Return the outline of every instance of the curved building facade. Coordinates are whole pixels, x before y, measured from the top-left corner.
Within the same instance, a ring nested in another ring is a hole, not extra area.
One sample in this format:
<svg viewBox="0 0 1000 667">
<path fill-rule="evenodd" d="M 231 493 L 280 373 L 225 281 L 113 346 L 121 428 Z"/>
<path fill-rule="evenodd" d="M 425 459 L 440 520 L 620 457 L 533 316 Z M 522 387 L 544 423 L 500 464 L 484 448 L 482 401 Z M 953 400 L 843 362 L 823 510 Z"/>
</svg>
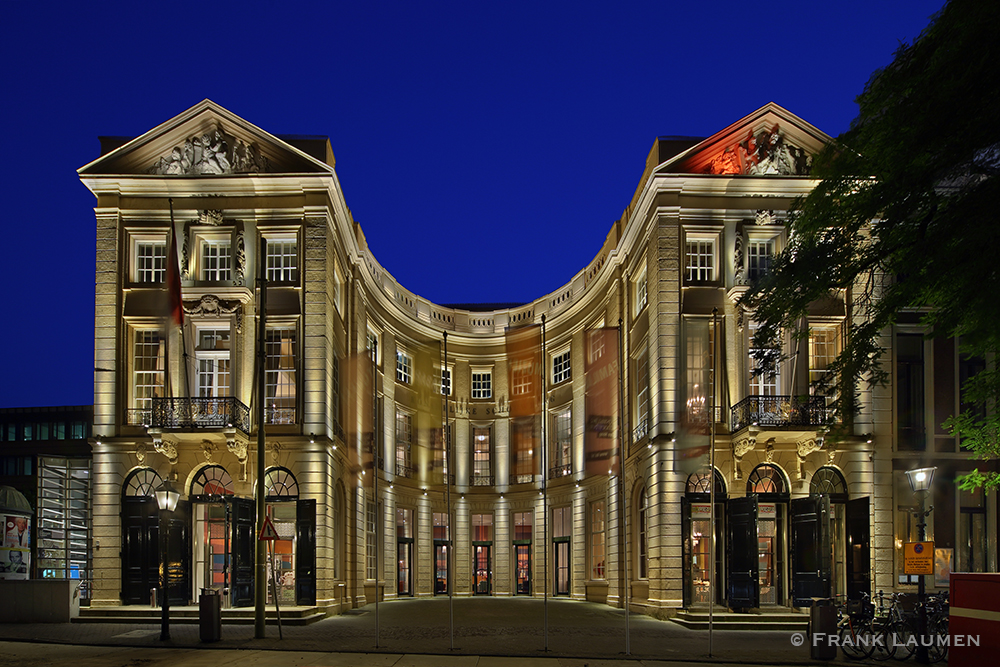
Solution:
<svg viewBox="0 0 1000 667">
<path fill-rule="evenodd" d="M 809 174 L 810 158 L 830 137 L 773 103 L 705 139 L 657 138 L 634 195 L 593 261 L 559 289 L 525 305 L 478 308 L 433 304 L 399 284 L 373 256 L 343 197 L 326 137 L 276 137 L 207 100 L 133 140 L 105 139 L 102 156 L 78 171 L 97 198 L 96 368 L 93 440 L 94 534 L 92 606 L 147 604 L 159 570 L 158 513 L 150 491 L 169 477 L 183 494 L 168 523 L 172 603 L 187 603 L 206 587 L 222 589 L 233 607 L 253 604 L 254 500 L 259 429 L 264 428 L 266 508 L 281 538 L 276 544 L 280 601 L 334 614 L 385 597 L 441 595 L 568 596 L 665 616 L 708 603 L 713 560 L 717 599 L 735 609 L 804 606 L 811 597 L 895 586 L 893 428 L 890 389 L 862 389 L 863 407 L 847 438 L 834 444 L 824 439 L 825 400 L 808 389 L 835 354 L 852 310 L 849 293 L 834 295 L 811 312 L 809 340 L 787 340 L 788 359 L 774 376 L 754 375 L 750 343 L 755 322 L 735 304 L 787 241 L 786 210 L 816 184 Z M 711 550 L 713 484 L 716 549 Z M 174 262 L 180 288 L 169 287 Z M 169 316 L 172 293 L 181 313 Z"/>
</svg>

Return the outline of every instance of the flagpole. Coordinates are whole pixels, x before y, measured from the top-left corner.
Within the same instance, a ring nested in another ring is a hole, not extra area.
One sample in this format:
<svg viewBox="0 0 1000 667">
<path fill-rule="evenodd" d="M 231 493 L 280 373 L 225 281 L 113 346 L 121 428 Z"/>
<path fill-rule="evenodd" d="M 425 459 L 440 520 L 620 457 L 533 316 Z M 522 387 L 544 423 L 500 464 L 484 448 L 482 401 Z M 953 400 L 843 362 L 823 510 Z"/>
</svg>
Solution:
<svg viewBox="0 0 1000 667">
<path fill-rule="evenodd" d="M 373 493 L 376 510 L 376 567 L 375 590 L 375 649 L 379 648 L 380 623 L 379 610 L 379 604 L 382 592 L 379 583 L 382 573 L 382 528 L 383 518 L 379 506 L 378 483 L 380 474 L 379 463 L 380 454 L 378 443 L 378 436 L 380 429 L 372 425 L 376 433 L 375 443 L 373 443 Z"/>
<path fill-rule="evenodd" d="M 715 569 L 716 549 L 715 498 L 715 413 L 717 346 L 717 323 L 718 309 L 713 307 L 712 316 L 712 355 L 710 393 L 710 409 L 709 413 L 710 427 L 710 460 L 709 473 L 710 495 L 710 527 L 711 538 L 710 543 L 709 610 L 709 657 L 713 656 L 713 637 L 715 594 L 715 581 L 716 573 Z"/>
<path fill-rule="evenodd" d="M 444 394 L 444 419 L 443 428 L 446 468 L 444 479 L 446 490 L 447 519 L 448 523 L 446 530 L 446 565 L 447 569 L 446 584 L 448 589 L 450 626 L 450 650 L 455 651 L 454 638 L 454 617 L 452 571 L 453 550 L 452 545 L 452 509 L 450 491 L 451 484 L 449 477 L 452 472 L 450 427 L 449 420 L 449 403 L 452 384 L 452 380 L 449 374 L 448 392 Z M 443 347 L 444 359 L 442 365 L 442 391 L 444 387 L 443 379 L 447 369 L 448 354 L 447 349 L 447 331 L 443 331 Z"/>
<path fill-rule="evenodd" d="M 629 592 L 630 585 L 629 574 L 629 561 L 627 533 L 629 511 L 625 504 L 625 472 L 622 453 L 623 425 L 623 410 L 622 406 L 623 396 L 622 376 L 623 326 L 623 321 L 620 317 L 618 329 L 618 435 L 616 442 L 616 449 L 618 461 L 619 486 L 619 510 L 621 538 L 618 543 L 622 544 L 624 568 L 624 586 L 623 595 L 625 610 L 626 627 L 625 640 L 625 654 L 630 656 L 630 625 Z"/>
<path fill-rule="evenodd" d="M 257 385 L 256 408 L 258 430 L 256 460 L 257 475 L 255 480 L 257 529 L 258 535 L 263 527 L 265 518 L 265 491 L 264 487 L 265 465 L 265 407 L 266 385 L 265 371 L 266 353 L 266 311 L 267 289 L 266 264 L 266 238 L 261 238 L 259 248 L 259 270 L 258 281 L 260 286 L 257 352 Z M 266 587 L 267 583 L 266 566 L 266 545 L 259 539 L 256 546 L 255 590 L 255 638 L 262 639 L 266 637 L 265 624 Z"/>
<path fill-rule="evenodd" d="M 543 518 L 543 550 L 544 558 L 543 619 L 544 651 L 548 652 L 548 585 L 549 581 L 548 574 L 548 531 L 547 474 L 548 448 L 546 423 L 547 418 L 546 347 L 546 317 L 543 313 L 541 317 L 542 329 L 542 352 L 541 357 L 542 361 L 540 369 L 542 394 L 542 470 L 543 504 L 542 508 Z"/>
<path fill-rule="evenodd" d="M 164 338 L 165 342 L 164 351 L 165 391 L 166 397 L 173 399 L 173 385 L 171 377 L 170 354 L 170 333 L 171 324 L 174 320 L 173 297 L 174 281 L 179 282 L 179 276 L 174 277 L 174 268 L 177 263 L 174 219 L 172 203 L 172 198 L 168 198 L 170 217 L 170 225 L 167 243 L 167 252 L 171 254 L 167 258 L 165 282 L 167 289 L 167 307 L 168 313 L 164 331 Z"/>
</svg>

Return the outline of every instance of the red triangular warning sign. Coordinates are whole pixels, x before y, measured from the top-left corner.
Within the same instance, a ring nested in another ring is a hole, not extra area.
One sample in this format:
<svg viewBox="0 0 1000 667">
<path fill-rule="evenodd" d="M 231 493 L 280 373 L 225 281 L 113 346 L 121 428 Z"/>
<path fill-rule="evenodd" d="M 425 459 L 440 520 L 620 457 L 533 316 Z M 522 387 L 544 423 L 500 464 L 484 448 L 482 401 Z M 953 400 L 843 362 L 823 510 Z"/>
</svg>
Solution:
<svg viewBox="0 0 1000 667">
<path fill-rule="evenodd" d="M 258 540 L 263 541 L 272 541 L 281 539 L 278 534 L 270 518 L 265 516 L 265 520 L 258 536 Z"/>
</svg>

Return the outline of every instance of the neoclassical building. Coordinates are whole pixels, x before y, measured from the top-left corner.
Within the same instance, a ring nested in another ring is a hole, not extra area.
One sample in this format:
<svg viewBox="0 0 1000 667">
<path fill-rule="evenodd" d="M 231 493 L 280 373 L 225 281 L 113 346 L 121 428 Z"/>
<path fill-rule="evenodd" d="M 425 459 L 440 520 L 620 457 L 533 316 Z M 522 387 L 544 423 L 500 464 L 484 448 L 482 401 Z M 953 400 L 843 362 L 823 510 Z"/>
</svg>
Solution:
<svg viewBox="0 0 1000 667">
<path fill-rule="evenodd" d="M 936 424 L 936 412 L 956 404 L 964 361 L 953 344 L 924 341 L 915 320 L 885 334 L 895 381 L 886 387 L 860 387 L 862 409 L 836 443 L 826 435 L 827 398 L 810 394 L 810 382 L 826 372 L 853 314 L 850 292 L 832 295 L 809 313 L 809 340 L 786 340 L 788 358 L 774 376 L 754 375 L 749 348 L 755 321 L 735 303 L 787 242 L 787 209 L 813 187 L 810 158 L 830 137 L 776 104 L 768 104 L 705 139 L 662 137 L 655 140 L 638 187 L 597 256 L 559 289 L 530 303 L 474 309 L 432 303 L 399 284 L 372 254 L 344 199 L 328 138 L 273 135 L 207 100 L 134 139 L 105 138 L 101 156 L 78 171 L 96 197 L 97 245 L 93 451 L 93 606 L 148 604 L 159 566 L 154 488 L 169 477 L 183 492 L 169 523 L 172 602 L 185 604 L 206 587 L 221 588 L 232 606 L 253 605 L 254 502 L 258 429 L 265 428 L 266 508 L 282 538 L 277 544 L 281 601 L 330 615 L 384 597 L 441 595 L 558 596 L 597 601 L 663 616 L 708 604 L 711 561 L 717 570 L 716 598 L 733 609 L 799 607 L 815 596 L 910 587 L 901 565 L 901 545 L 915 533 L 904 469 L 935 463 L 953 473 L 972 467 Z M 939 545 L 951 543 L 956 568 L 996 569 L 996 503 L 954 491 L 931 519 Z M 589 408 L 596 331 L 611 331 L 617 344 L 618 415 L 602 421 Z M 537 372 L 542 395 L 536 418 L 518 416 L 521 362 L 511 357 L 509 335 L 535 326 L 545 331 Z M 601 429 L 619 446 L 605 472 L 589 464 L 587 438 Z M 180 273 L 183 325 L 166 318 L 168 266 L 175 260 Z M 715 485 L 715 554 L 711 552 L 711 486 Z"/>
</svg>

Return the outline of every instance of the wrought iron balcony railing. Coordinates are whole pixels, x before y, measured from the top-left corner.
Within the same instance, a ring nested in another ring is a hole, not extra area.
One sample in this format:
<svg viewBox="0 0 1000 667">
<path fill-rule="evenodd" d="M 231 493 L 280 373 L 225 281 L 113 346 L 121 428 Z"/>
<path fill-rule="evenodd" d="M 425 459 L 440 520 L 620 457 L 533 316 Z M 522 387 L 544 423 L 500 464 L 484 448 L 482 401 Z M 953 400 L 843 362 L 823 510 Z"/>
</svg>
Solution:
<svg viewBox="0 0 1000 667">
<path fill-rule="evenodd" d="M 734 432 L 751 425 L 767 428 L 776 427 L 817 427 L 825 425 L 828 411 L 824 397 L 806 397 L 802 399 L 788 395 L 774 396 L 753 395 L 747 397 L 731 408 L 731 431 Z"/>
<path fill-rule="evenodd" d="M 400 463 L 397 462 L 396 467 L 395 474 L 399 477 L 412 478 L 414 473 L 413 466 Z"/>
<path fill-rule="evenodd" d="M 649 426 L 648 417 L 639 418 L 638 424 L 633 431 L 633 442 L 637 442 L 647 435 Z"/>
<path fill-rule="evenodd" d="M 295 408 L 289 408 L 270 407 L 265 408 L 264 417 L 266 425 L 293 425 L 297 423 L 297 412 Z"/>
<path fill-rule="evenodd" d="M 494 476 L 490 475 L 474 474 L 471 479 L 471 486 L 494 486 Z"/>
<path fill-rule="evenodd" d="M 150 425 L 152 417 L 152 410 L 149 408 L 133 408 L 125 410 L 125 425 L 130 426 L 138 426 L 147 427 Z"/>
<path fill-rule="evenodd" d="M 530 473 L 517 473 L 509 475 L 509 484 L 513 485 L 518 484 L 526 484 L 534 482 L 534 474 Z"/>
<path fill-rule="evenodd" d="M 558 465 L 550 468 L 548 472 L 548 479 L 555 479 L 561 477 L 572 475 L 572 464 L 565 464 L 563 465 Z"/>
<path fill-rule="evenodd" d="M 218 397 L 214 398 L 152 398 L 151 418 L 147 426 L 156 428 L 209 429 L 235 428 L 248 435 L 251 431 L 250 412 L 248 407 L 233 397 Z"/>
</svg>

